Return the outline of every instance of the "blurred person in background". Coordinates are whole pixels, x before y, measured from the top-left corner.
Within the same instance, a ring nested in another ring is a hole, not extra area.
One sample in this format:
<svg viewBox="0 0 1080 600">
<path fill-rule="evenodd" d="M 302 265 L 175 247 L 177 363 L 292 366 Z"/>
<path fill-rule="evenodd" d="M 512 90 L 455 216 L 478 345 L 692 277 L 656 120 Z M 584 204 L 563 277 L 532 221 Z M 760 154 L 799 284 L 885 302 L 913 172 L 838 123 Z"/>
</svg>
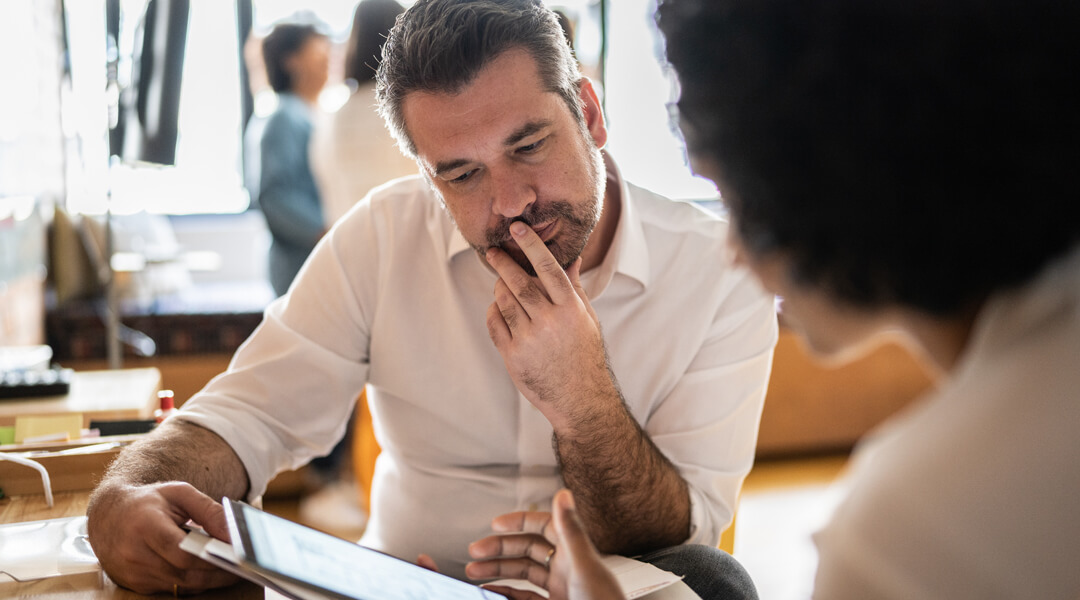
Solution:
<svg viewBox="0 0 1080 600">
<path fill-rule="evenodd" d="M 355 9 L 345 60 L 345 77 L 351 91 L 348 100 L 328 119 L 325 127 L 317 127 L 313 135 L 311 163 L 322 201 L 325 224 L 328 228 L 373 188 L 395 178 L 419 173 L 415 161 L 403 154 L 397 147 L 381 116 L 376 112 L 375 73 L 389 31 L 404 8 L 394 0 L 362 0 Z"/>
<path fill-rule="evenodd" d="M 265 124 L 260 145 L 260 179 L 258 201 L 265 216 L 272 239 L 269 257 L 269 276 L 275 292 L 279 297 L 284 294 L 317 242 L 326 231 L 321 202 L 309 161 L 310 142 L 319 95 L 329 78 L 330 40 L 313 25 L 284 23 L 276 26 L 262 42 L 263 57 L 268 80 L 278 99 L 277 108 Z"/>
</svg>

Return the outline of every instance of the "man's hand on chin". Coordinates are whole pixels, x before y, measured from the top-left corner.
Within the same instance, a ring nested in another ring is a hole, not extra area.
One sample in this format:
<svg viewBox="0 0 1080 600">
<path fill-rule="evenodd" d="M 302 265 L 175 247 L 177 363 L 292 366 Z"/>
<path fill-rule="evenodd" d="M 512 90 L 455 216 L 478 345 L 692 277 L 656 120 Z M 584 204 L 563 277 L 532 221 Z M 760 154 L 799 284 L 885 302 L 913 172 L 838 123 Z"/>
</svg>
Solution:
<svg viewBox="0 0 1080 600">
<path fill-rule="evenodd" d="M 519 391 L 544 414 L 558 431 L 561 425 L 574 422 L 590 412 L 613 408 L 600 405 L 606 401 L 622 404 L 608 367 L 606 352 L 598 320 L 580 282 L 580 257 L 565 272 L 538 235 L 524 223 L 516 222 L 510 225 L 511 234 L 535 269 L 537 276 L 532 278 L 505 252 L 497 248 L 488 249 L 486 258 L 499 275 L 494 291 L 495 300 L 488 309 L 487 324 L 490 336 L 503 358 L 507 369 Z M 584 399 L 595 399 L 594 403 L 584 404 Z"/>
</svg>

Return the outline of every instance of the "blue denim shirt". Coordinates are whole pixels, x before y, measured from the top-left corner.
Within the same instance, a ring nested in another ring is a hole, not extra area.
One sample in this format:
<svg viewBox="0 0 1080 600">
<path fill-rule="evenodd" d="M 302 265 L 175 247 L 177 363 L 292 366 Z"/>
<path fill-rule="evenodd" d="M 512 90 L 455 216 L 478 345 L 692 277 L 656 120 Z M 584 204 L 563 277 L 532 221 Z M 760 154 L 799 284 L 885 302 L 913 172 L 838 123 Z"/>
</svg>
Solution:
<svg viewBox="0 0 1080 600">
<path fill-rule="evenodd" d="M 267 121 L 260 144 L 261 164 L 259 203 L 267 222 L 272 238 L 269 260 L 270 280 L 277 295 L 283 295 L 324 231 L 324 222 L 319 194 L 309 163 L 309 144 L 313 126 L 310 107 L 293 93 L 283 93 L 278 96 L 278 107 Z"/>
</svg>

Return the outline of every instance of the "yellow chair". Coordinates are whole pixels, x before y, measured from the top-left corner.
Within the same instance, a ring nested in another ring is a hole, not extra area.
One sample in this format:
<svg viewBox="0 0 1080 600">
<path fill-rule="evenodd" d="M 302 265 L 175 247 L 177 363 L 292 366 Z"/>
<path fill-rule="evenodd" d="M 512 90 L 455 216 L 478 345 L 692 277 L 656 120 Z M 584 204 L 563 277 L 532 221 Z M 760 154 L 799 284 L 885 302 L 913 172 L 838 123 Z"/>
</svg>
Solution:
<svg viewBox="0 0 1080 600">
<path fill-rule="evenodd" d="M 355 477 L 360 489 L 362 504 L 366 511 L 370 505 L 371 488 L 376 458 L 382 450 L 374 436 L 372 421 L 367 403 L 366 388 L 359 397 L 354 415 L 354 428 L 352 440 L 352 461 Z"/>
<path fill-rule="evenodd" d="M 374 435 L 371 416 L 367 404 L 366 390 L 359 397 L 354 419 L 354 429 L 352 441 L 352 457 L 354 472 L 361 492 L 363 504 L 365 508 L 370 506 L 371 487 L 374 470 L 375 461 L 381 449 Z M 723 533 L 719 544 L 719 548 L 731 554 L 734 548 L 735 522 L 736 514 L 733 518 L 732 523 Z"/>
<path fill-rule="evenodd" d="M 732 521 L 728 528 L 722 532 L 718 547 L 729 554 L 733 554 L 737 514 L 737 507 L 734 514 L 733 513 Z"/>
</svg>

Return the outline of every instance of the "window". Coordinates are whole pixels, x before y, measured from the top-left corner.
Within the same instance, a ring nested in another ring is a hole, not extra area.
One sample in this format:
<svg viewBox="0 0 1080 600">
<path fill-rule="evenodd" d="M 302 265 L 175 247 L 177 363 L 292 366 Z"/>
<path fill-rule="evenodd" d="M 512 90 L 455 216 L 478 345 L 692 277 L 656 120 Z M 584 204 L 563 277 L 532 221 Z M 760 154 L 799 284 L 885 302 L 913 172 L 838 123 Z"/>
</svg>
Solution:
<svg viewBox="0 0 1080 600">
<path fill-rule="evenodd" d="M 91 214 L 104 213 L 111 194 L 111 210 L 121 214 L 144 211 L 160 214 L 233 213 L 245 211 L 251 204 L 243 184 L 240 72 L 235 3 L 216 0 L 191 0 L 181 91 L 176 164 L 168 167 L 116 162 L 110 167 L 107 139 L 107 116 L 105 19 L 101 3 L 66 2 L 73 84 L 64 107 L 65 136 L 75 140 L 68 158 L 68 209 Z M 678 199 L 715 198 L 715 187 L 689 173 L 679 137 L 672 132 L 666 105 L 672 100 L 672 84 L 659 61 L 659 43 L 652 18 L 653 0 L 608 0 L 608 56 L 605 67 L 605 104 L 611 132 L 609 146 L 628 180 Z M 344 45 L 355 4 L 354 0 L 253 0 L 253 36 L 265 35 L 276 21 L 301 14 L 325 24 L 337 44 Z M 549 4 L 564 11 L 575 25 L 577 54 L 586 74 L 597 78 L 600 55 L 600 6 L 598 0 L 552 0 Z M 138 22 L 148 0 L 121 0 L 118 79 L 122 87 L 130 85 Z M 332 80 L 324 94 L 323 108 L 333 111 L 348 95 L 342 82 Z M 256 115 L 266 116 L 276 104 L 272 93 L 264 92 L 256 97 Z"/>
<path fill-rule="evenodd" d="M 605 70 L 606 112 L 609 122 L 609 148 L 618 161 L 624 177 L 638 185 L 675 199 L 711 200 L 718 197 L 715 186 L 709 181 L 693 175 L 688 167 L 681 138 L 674 130 L 667 106 L 674 101 L 675 80 L 660 61 L 662 45 L 653 16 L 656 0 L 609 0 L 608 57 Z"/>
<path fill-rule="evenodd" d="M 158 166 L 110 161 L 107 139 L 109 94 L 107 90 L 105 16 L 101 3 L 66 2 L 72 72 L 71 102 L 66 103 L 68 136 L 77 140 L 74 162 L 78 166 L 69 173 L 68 210 L 96 215 L 105 212 L 111 194 L 111 211 L 122 214 L 144 211 L 160 214 L 231 213 L 246 211 L 250 201 L 242 185 L 240 145 L 241 118 L 239 66 L 235 4 L 218 0 L 191 0 L 180 99 L 175 166 Z M 148 0 L 121 0 L 117 79 L 122 88 L 130 87 L 137 40 L 136 30 Z"/>
</svg>

